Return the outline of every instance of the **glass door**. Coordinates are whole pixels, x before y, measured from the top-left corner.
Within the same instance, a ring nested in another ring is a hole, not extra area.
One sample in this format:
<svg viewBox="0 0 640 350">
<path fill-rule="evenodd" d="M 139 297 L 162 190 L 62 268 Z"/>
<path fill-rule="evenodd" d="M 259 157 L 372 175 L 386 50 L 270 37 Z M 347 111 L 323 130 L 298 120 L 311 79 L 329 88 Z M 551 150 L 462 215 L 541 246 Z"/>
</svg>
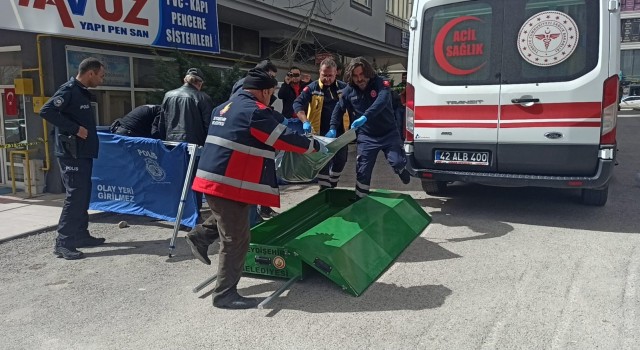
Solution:
<svg viewBox="0 0 640 350">
<path fill-rule="evenodd" d="M 25 142 L 27 138 L 26 131 L 26 121 L 24 111 L 22 104 L 22 96 L 15 94 L 15 89 L 11 86 L 0 86 L 0 144 L 3 145 L 0 154 L 0 164 L 4 165 L 0 168 L 0 184 L 7 184 L 11 182 L 10 173 L 9 150 L 14 148 L 7 147 L 10 145 Z M 14 163 L 15 171 L 16 181 L 23 182 L 23 166 L 21 161 L 18 161 Z"/>
</svg>

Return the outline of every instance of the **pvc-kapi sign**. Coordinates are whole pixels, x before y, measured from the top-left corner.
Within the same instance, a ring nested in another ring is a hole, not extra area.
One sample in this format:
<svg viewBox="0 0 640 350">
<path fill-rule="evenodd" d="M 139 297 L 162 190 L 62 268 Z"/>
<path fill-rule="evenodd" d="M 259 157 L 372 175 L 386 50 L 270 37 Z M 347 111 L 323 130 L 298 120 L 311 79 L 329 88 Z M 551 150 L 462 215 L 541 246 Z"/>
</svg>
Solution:
<svg viewBox="0 0 640 350">
<path fill-rule="evenodd" d="M 219 44 L 217 14 L 217 2 L 213 0 L 3 0 L 8 2 L 10 8 L 5 4 L 0 12 L 0 28 L 14 30 L 76 37 L 147 46 L 152 46 L 213 53 L 219 53 Z"/>
</svg>

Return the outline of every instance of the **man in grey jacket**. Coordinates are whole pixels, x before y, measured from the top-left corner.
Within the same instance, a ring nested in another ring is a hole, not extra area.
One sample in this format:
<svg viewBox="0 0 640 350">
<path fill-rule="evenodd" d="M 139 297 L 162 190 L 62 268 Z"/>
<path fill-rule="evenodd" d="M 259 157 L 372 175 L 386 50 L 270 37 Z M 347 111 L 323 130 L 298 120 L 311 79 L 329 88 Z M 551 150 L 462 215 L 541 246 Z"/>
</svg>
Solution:
<svg viewBox="0 0 640 350">
<path fill-rule="evenodd" d="M 203 146 L 206 138 L 213 108 L 213 102 L 207 94 L 201 91 L 204 82 L 202 77 L 203 75 L 201 70 L 197 68 L 190 68 L 186 73 L 184 80 L 184 85 L 179 88 L 169 91 L 165 95 L 162 104 L 163 115 L 162 115 L 158 126 L 161 139 L 168 141 L 186 142 Z"/>
</svg>

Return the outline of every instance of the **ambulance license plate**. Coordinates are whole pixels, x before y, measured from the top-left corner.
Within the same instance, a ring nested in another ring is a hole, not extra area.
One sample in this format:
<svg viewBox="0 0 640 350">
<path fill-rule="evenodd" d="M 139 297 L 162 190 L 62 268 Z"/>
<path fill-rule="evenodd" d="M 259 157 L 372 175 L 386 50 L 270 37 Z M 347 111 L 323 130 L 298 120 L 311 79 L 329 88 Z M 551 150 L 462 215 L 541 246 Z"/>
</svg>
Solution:
<svg viewBox="0 0 640 350">
<path fill-rule="evenodd" d="M 490 158 L 490 152 L 472 151 L 462 151 L 458 150 L 454 151 L 442 150 L 436 150 L 435 153 L 434 164 L 472 165 L 481 166 L 488 166 Z"/>
</svg>

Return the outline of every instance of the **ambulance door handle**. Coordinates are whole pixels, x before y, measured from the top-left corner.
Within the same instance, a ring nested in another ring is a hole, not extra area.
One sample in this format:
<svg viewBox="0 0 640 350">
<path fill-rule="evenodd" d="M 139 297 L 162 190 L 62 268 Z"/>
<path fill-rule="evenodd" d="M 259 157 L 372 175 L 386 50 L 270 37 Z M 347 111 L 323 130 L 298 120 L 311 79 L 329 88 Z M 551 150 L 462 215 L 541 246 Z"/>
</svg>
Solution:
<svg viewBox="0 0 640 350">
<path fill-rule="evenodd" d="M 540 102 L 540 99 L 536 98 L 515 98 L 511 100 L 512 103 L 517 104 L 527 104 L 528 107 L 534 103 L 536 103 Z"/>
</svg>

